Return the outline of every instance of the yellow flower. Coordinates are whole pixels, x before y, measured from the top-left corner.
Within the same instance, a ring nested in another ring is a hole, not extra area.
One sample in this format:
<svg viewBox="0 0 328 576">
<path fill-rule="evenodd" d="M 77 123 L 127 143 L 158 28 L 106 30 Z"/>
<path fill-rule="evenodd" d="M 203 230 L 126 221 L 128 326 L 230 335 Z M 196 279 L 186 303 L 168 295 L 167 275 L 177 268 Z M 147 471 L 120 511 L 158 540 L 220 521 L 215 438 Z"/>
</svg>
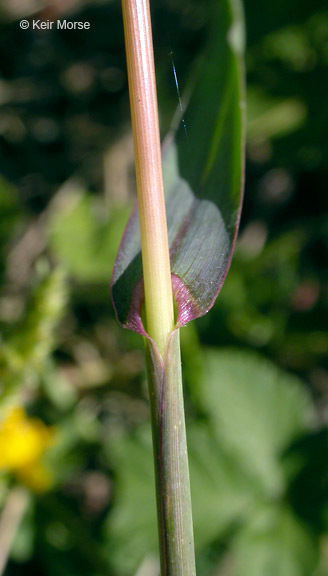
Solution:
<svg viewBox="0 0 328 576">
<path fill-rule="evenodd" d="M 22 407 L 15 407 L 7 414 L 5 418 L 0 424 L 0 470 L 13 473 L 16 477 L 33 490 L 38 492 L 49 488 L 51 484 L 51 476 L 50 472 L 42 463 L 42 457 L 46 451 L 54 441 L 54 433 L 53 429 L 46 426 L 41 420 L 34 418 L 29 418 Z"/>
</svg>

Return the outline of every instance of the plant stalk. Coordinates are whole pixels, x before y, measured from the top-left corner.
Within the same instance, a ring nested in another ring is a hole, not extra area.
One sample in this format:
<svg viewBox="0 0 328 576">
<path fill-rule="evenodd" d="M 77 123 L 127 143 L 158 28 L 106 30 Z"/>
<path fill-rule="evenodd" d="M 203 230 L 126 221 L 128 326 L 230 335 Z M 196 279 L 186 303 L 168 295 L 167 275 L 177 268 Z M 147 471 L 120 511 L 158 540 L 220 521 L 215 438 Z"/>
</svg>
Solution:
<svg viewBox="0 0 328 576">
<path fill-rule="evenodd" d="M 174 325 L 174 316 L 166 217 L 162 169 L 156 86 L 149 0 L 122 0 L 123 16 L 129 87 L 132 128 L 133 132 L 141 240 L 147 331 L 155 342 L 163 358 L 167 338 Z"/>
<path fill-rule="evenodd" d="M 183 395 L 179 330 L 175 330 L 169 337 L 166 352 L 165 364 L 163 370 L 156 358 L 156 352 L 150 343 L 147 344 L 146 354 L 150 399 L 155 470 L 158 524 L 159 534 L 161 576 L 195 576 L 196 572 L 189 473 Z"/>
<path fill-rule="evenodd" d="M 29 500 L 28 492 L 23 488 L 19 487 L 15 487 L 10 492 L 3 508 L 0 519 L 0 576 L 4 573 L 10 554 L 12 545 L 18 529 L 27 507 Z"/>
<path fill-rule="evenodd" d="M 122 0 L 123 16 L 134 144 L 140 227 L 147 331 L 152 340 L 146 340 L 146 354 L 150 399 L 156 484 L 157 507 L 161 569 L 162 576 L 195 576 L 195 562 L 189 474 L 182 383 L 179 331 L 174 329 L 174 312 L 162 171 L 158 114 L 149 0 Z"/>
</svg>

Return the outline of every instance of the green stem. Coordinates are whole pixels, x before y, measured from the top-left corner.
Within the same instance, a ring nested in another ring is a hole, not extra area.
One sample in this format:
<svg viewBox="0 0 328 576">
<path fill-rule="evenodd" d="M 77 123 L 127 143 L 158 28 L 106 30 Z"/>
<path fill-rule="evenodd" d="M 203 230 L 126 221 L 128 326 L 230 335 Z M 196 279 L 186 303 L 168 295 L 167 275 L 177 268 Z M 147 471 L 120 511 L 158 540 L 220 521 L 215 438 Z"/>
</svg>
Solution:
<svg viewBox="0 0 328 576">
<path fill-rule="evenodd" d="M 160 547 L 161 571 L 162 576 L 192 576 L 196 575 L 189 473 L 186 436 L 182 382 L 179 331 L 175 330 L 168 339 L 166 354 L 163 367 L 152 344 L 147 342 L 146 352 L 150 399 L 156 484 L 158 524 Z"/>
<path fill-rule="evenodd" d="M 185 426 L 181 368 L 179 331 L 174 329 L 174 313 L 162 170 L 155 75 L 149 4 L 149 0 L 122 0 L 123 17 L 129 86 L 131 117 L 134 140 L 135 160 L 140 228 L 147 331 L 150 337 L 147 341 L 147 362 L 150 396 L 156 483 L 161 569 L 162 576 L 195 576 L 195 566 L 190 488 Z"/>
</svg>

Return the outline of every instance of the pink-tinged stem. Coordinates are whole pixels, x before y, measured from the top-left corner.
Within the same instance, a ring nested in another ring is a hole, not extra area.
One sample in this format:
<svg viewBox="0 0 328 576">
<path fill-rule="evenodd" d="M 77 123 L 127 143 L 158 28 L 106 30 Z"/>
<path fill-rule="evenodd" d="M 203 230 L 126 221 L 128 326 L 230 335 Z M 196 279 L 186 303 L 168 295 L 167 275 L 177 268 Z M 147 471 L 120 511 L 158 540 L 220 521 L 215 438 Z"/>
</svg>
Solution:
<svg viewBox="0 0 328 576">
<path fill-rule="evenodd" d="M 177 329 L 172 332 L 174 325 L 173 301 L 162 172 L 157 102 L 149 5 L 148 0 L 122 0 L 133 134 L 134 140 L 143 269 L 147 331 L 146 348 L 146 358 L 148 374 L 155 468 L 161 567 L 161 576 L 195 576 L 195 563 L 190 488 L 184 412 L 179 334 Z"/>
<path fill-rule="evenodd" d="M 134 141 L 135 159 L 141 239 L 147 332 L 154 340 L 163 358 L 168 335 L 174 327 L 174 316 L 167 229 L 163 183 L 157 98 L 149 2 L 145 0 L 122 0 L 123 15 L 132 125 Z"/>
</svg>

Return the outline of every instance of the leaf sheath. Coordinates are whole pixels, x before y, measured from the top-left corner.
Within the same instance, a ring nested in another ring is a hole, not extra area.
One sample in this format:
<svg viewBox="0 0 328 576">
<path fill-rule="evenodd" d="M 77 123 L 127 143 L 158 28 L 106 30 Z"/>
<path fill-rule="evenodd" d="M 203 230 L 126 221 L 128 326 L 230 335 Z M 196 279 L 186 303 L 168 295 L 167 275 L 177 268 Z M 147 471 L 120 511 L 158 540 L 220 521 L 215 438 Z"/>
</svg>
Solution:
<svg viewBox="0 0 328 576">
<path fill-rule="evenodd" d="M 155 469 L 161 565 L 161 576 L 195 576 L 195 561 L 188 460 L 186 437 L 182 383 L 179 330 L 175 329 L 170 335 L 168 339 L 164 363 L 162 363 L 157 351 L 150 340 L 146 340 L 146 353 L 151 412 Z"/>
</svg>

